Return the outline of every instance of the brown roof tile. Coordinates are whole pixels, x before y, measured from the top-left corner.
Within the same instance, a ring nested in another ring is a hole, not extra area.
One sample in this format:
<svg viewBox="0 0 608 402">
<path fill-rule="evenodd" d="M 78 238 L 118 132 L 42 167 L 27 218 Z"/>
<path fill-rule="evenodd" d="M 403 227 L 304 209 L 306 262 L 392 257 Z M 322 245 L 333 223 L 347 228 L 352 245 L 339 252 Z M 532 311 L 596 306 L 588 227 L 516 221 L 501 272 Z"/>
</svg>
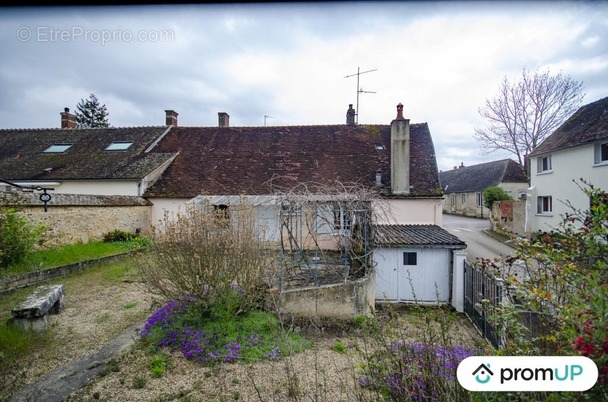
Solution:
<svg viewBox="0 0 608 402">
<path fill-rule="evenodd" d="M 601 140 L 608 139 L 608 97 L 599 100 L 581 107 L 564 123 L 543 141 L 529 156 L 533 157 L 544 154 Z"/>
<path fill-rule="evenodd" d="M 171 153 L 145 153 L 146 149 L 167 130 L 167 127 L 132 127 L 126 128 L 71 129 L 34 129 L 0 130 L 0 178 L 7 180 L 55 180 L 138 179 L 144 177 L 173 156 Z M 134 142 L 126 151 L 108 151 L 104 149 L 114 141 Z M 65 153 L 44 153 L 43 151 L 53 144 L 73 144 Z"/>
<path fill-rule="evenodd" d="M 179 154 L 160 179 L 146 193 L 146 197 L 194 197 L 198 195 L 269 194 L 278 188 L 289 188 L 298 183 L 314 183 L 329 185 L 337 180 L 343 183 L 358 183 L 373 187 L 377 170 L 381 171 L 384 186 L 390 186 L 390 125 L 385 125 L 322 125 L 316 126 L 214 127 L 174 127 L 152 151 L 165 153 L 178 151 Z M 439 185 L 433 142 L 427 124 L 411 124 L 411 182 L 414 196 L 436 196 Z M 384 149 L 378 150 L 376 145 L 382 145 Z"/>
</svg>

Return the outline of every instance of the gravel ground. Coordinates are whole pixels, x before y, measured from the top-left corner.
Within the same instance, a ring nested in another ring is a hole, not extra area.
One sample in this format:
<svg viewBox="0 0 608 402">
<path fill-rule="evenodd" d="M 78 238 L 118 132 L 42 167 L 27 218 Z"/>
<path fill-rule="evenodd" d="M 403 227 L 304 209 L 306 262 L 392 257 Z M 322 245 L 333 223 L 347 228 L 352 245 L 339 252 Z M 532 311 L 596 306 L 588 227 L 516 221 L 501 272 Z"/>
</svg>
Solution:
<svg viewBox="0 0 608 402">
<path fill-rule="evenodd" d="M 356 384 L 366 344 L 353 328 L 326 329 L 312 326 L 302 330 L 303 335 L 315 343 L 313 348 L 277 362 L 242 362 L 203 367 L 185 359 L 178 353 L 169 353 L 169 366 L 162 378 L 153 378 L 149 367 L 151 357 L 144 348 L 136 344 L 116 359 L 114 370 L 105 370 L 87 385 L 69 396 L 66 401 L 168 401 L 172 400 L 195 401 L 280 401 L 289 400 L 338 401 L 368 401 L 378 399 Z M 80 357 L 99 351 L 103 345 L 133 323 L 143 323 L 152 310 L 153 299 L 129 275 L 112 278 L 112 274 L 102 270 L 95 274 L 82 275 L 64 282 L 66 309 L 52 320 L 51 330 L 52 340 L 49 346 L 31 354 L 11 381 L 13 390 L 36 381 L 49 372 Z M 423 331 L 438 331 L 436 323 L 428 323 L 425 315 L 405 312 L 398 326 L 400 338 L 414 342 L 422 340 Z M 459 316 L 450 331 L 460 339 L 459 343 L 471 347 L 481 344 L 480 338 L 465 318 Z M 339 341 L 346 346 L 346 353 L 339 353 L 331 348 Z"/>
</svg>

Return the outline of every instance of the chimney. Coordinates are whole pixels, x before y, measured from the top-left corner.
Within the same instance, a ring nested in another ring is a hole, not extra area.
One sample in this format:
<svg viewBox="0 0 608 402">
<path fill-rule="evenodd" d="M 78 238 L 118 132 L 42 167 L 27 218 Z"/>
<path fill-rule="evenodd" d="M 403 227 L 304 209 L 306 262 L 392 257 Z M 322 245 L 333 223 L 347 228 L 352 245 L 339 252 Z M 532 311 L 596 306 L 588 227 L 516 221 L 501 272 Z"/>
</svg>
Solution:
<svg viewBox="0 0 608 402">
<path fill-rule="evenodd" d="M 352 106 L 354 105 L 350 104 L 349 105 L 349 109 L 347 110 L 346 117 L 346 124 L 349 125 L 355 125 L 355 117 L 356 113 L 354 108 Z"/>
<path fill-rule="evenodd" d="M 377 170 L 376 173 L 376 179 L 375 183 L 377 187 L 381 187 L 382 185 L 382 174 L 381 170 Z"/>
<path fill-rule="evenodd" d="M 219 127 L 229 128 L 229 117 L 228 113 L 224 112 L 218 112 L 218 121 Z"/>
<path fill-rule="evenodd" d="M 460 164 L 459 169 L 464 168 L 465 167 L 463 162 L 461 162 L 461 166 Z"/>
<path fill-rule="evenodd" d="M 61 128 L 64 129 L 72 129 L 77 127 L 76 118 L 77 117 L 73 114 L 69 113 L 69 108 L 65 107 L 63 112 L 60 113 L 61 117 Z"/>
<path fill-rule="evenodd" d="M 166 125 L 168 126 L 172 126 L 177 127 L 178 125 L 178 121 L 177 119 L 178 113 L 173 110 L 165 110 L 166 116 Z"/>
<path fill-rule="evenodd" d="M 409 119 L 403 118 L 403 106 L 401 103 L 397 105 L 397 118 L 391 122 L 391 190 L 393 195 L 406 195 L 410 193 L 410 128 Z"/>
</svg>

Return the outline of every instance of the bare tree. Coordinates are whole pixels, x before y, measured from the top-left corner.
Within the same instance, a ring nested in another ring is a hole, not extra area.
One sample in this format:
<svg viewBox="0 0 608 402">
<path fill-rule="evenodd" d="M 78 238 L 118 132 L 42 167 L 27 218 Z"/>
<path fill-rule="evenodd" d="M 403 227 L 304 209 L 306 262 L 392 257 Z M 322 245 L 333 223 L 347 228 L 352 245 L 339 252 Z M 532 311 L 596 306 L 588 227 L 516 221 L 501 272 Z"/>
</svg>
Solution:
<svg viewBox="0 0 608 402">
<path fill-rule="evenodd" d="M 532 74 L 524 68 L 518 82 L 511 82 L 505 77 L 499 89 L 498 95 L 491 99 L 486 99 L 484 106 L 479 108 L 479 114 L 488 121 L 488 126 L 484 128 L 475 128 L 474 138 L 482 142 L 482 149 L 487 153 L 499 150 L 507 151 L 517 156 L 519 163 L 523 165 L 525 157 L 530 153 L 551 133 L 579 108 L 585 94 L 582 91 L 583 84 L 560 72 L 556 75 L 551 75 L 549 70 L 542 72 L 537 71 Z"/>
</svg>

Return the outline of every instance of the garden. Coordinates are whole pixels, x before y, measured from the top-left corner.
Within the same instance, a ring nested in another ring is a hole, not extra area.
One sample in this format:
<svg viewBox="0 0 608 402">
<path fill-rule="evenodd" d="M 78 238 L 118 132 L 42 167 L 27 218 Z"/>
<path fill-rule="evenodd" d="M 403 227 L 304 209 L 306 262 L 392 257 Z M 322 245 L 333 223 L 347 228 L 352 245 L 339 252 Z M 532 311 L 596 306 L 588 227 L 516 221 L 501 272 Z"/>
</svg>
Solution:
<svg viewBox="0 0 608 402">
<path fill-rule="evenodd" d="M 44 333 L 26 333 L 6 323 L 12 307 L 32 290 L 26 288 L 0 295 L 0 359 L 0 400 L 8 399 L 10 395 L 77 357 L 91 353 L 112 338 L 134 326 L 133 343 L 127 351 L 109 360 L 96 378 L 66 398 L 70 401 L 108 400 L 259 401 L 307 400 L 324 401 L 419 401 L 606 400 L 608 310 L 606 282 L 608 218 L 606 194 L 592 187 L 586 188 L 592 201 L 590 209 L 567 217 L 561 230 L 519 245 L 518 254 L 525 262 L 532 259 L 544 269 L 529 273 L 531 280 L 524 286 L 513 286 L 515 304 L 503 305 L 492 312 L 507 341 L 503 350 L 493 350 L 464 316 L 445 306 L 378 305 L 374 316 L 360 316 L 344 321 L 292 316 L 281 307 L 275 287 L 277 263 L 273 253 L 257 238 L 250 209 L 235 210 L 229 223 L 224 217 L 206 213 L 166 222 L 152 240 L 116 233 L 104 242 L 115 245 L 115 251 L 138 250 L 119 260 L 97 264 L 84 271 L 51 282 L 64 284 L 66 308 Z M 455 369 L 466 356 L 483 355 L 586 355 L 595 361 L 601 374 L 597 384 L 586 393 L 472 393 L 459 386 Z M 532 308 L 551 313 L 551 330 L 532 333 L 517 317 Z M 21 258 L 5 264 L 5 275 L 25 269 L 16 267 L 26 261 L 39 261 L 36 269 L 46 269 L 43 256 L 26 253 Z M 38 229 L 23 223 L 0 226 L 31 230 L 16 237 L 36 237 Z M 498 269 L 504 261 L 484 261 L 487 270 Z M 63 253 L 59 250 L 50 251 L 51 255 Z"/>
</svg>

